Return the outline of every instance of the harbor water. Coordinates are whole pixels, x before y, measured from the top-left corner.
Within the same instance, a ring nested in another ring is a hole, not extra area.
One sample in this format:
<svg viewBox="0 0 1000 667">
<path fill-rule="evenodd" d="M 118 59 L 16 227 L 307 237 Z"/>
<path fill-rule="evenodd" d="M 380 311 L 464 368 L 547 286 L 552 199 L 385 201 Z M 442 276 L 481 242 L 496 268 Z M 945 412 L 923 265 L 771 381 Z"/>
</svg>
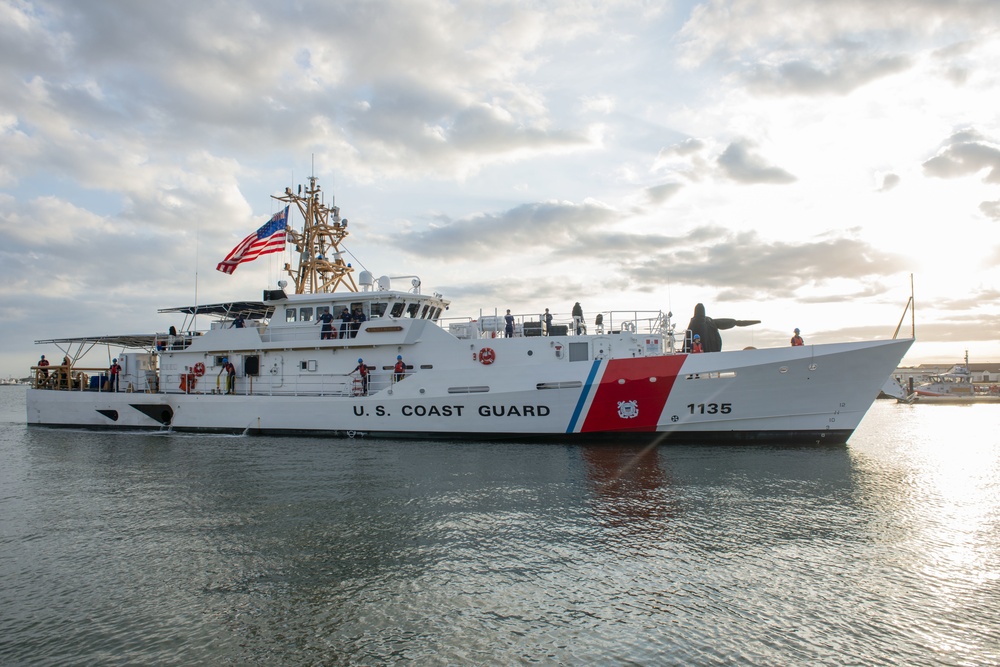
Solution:
<svg viewBox="0 0 1000 667">
<path fill-rule="evenodd" d="M 936 406 L 877 401 L 846 447 L 709 446 L 634 447 L 110 433 L 25 427 L 24 387 L 1 387 L 0 397 L 0 665 L 519 665 L 1000 665 L 1000 405 Z"/>
</svg>

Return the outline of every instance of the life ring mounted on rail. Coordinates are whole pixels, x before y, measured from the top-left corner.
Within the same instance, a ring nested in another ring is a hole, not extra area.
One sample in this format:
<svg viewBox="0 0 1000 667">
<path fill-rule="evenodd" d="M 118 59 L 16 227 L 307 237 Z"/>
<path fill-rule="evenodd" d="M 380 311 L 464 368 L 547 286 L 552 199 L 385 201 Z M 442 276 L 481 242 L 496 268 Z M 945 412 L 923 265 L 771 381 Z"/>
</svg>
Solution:
<svg viewBox="0 0 1000 667">
<path fill-rule="evenodd" d="M 481 364 L 485 365 L 489 365 L 493 363 L 496 359 L 496 354 L 493 349 L 488 347 L 484 347 L 479 351 L 478 355 L 478 359 Z"/>
<path fill-rule="evenodd" d="M 201 362 L 196 362 L 192 369 L 195 376 L 200 377 L 204 376 L 206 371 L 205 363 Z"/>
</svg>

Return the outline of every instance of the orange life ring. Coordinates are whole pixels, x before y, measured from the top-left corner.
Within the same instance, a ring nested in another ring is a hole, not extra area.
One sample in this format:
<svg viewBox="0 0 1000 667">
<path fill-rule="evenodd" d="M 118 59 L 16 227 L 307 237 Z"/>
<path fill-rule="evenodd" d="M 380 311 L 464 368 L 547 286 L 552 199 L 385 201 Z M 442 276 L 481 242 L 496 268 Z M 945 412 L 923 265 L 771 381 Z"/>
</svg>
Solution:
<svg viewBox="0 0 1000 667">
<path fill-rule="evenodd" d="M 193 372 L 195 376 L 200 377 L 204 376 L 206 369 L 204 362 L 197 362 L 193 367 Z"/>
<path fill-rule="evenodd" d="M 496 353 L 492 348 L 486 347 L 480 350 L 478 356 L 478 361 L 484 365 L 489 365 L 493 363 L 496 359 Z"/>
</svg>

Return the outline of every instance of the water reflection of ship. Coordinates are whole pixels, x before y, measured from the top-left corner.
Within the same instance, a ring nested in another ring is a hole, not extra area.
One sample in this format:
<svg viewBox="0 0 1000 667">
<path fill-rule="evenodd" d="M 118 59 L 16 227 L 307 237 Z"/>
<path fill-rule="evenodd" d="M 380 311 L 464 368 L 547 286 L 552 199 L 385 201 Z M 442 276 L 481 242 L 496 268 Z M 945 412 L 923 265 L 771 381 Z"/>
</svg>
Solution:
<svg viewBox="0 0 1000 667">
<path fill-rule="evenodd" d="M 667 519 L 677 514 L 676 502 L 670 493 L 671 475 L 662 466 L 658 446 L 643 446 L 603 445 L 587 445 L 582 448 L 582 455 L 587 467 L 587 474 L 600 514 L 606 525 L 619 527 L 630 526 L 647 531 L 653 523 Z"/>
</svg>

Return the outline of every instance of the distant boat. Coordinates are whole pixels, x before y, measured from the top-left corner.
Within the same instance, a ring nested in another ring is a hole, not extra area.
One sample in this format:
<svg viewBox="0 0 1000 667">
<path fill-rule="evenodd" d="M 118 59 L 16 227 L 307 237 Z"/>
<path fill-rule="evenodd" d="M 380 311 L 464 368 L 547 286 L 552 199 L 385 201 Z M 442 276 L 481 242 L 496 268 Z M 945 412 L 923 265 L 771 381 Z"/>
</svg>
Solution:
<svg viewBox="0 0 1000 667">
<path fill-rule="evenodd" d="M 955 365 L 944 373 L 929 376 L 927 381 L 914 386 L 910 394 L 899 400 L 903 402 L 914 403 L 961 403 L 1000 402 L 1000 396 L 983 393 L 978 393 L 969 370 L 968 352 L 966 352 L 964 365 Z"/>
<path fill-rule="evenodd" d="M 883 399 L 890 399 L 903 400 L 907 398 L 907 392 L 897 379 L 894 377 L 890 376 L 883 386 L 879 394 L 878 398 Z"/>
</svg>

